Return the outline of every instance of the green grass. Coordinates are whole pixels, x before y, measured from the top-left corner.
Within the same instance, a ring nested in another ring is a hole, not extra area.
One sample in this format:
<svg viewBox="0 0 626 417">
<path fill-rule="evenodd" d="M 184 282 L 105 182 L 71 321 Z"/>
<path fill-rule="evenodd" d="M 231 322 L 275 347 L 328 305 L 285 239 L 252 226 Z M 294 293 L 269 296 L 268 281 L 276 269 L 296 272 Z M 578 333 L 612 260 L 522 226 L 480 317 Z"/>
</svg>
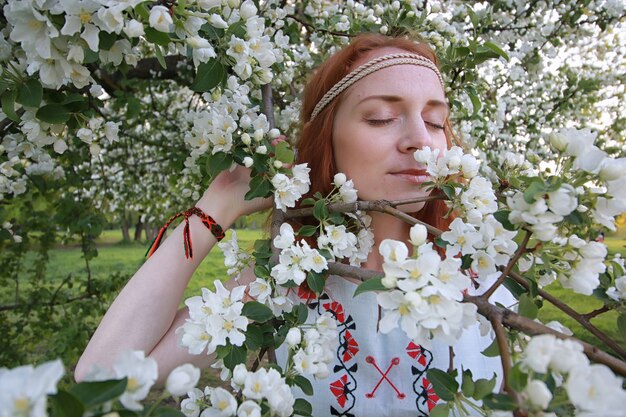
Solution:
<svg viewBox="0 0 626 417">
<path fill-rule="evenodd" d="M 110 230 L 104 232 L 98 239 L 98 256 L 90 262 L 92 276 L 100 278 L 116 273 L 130 277 L 135 273 L 145 260 L 144 256 L 148 243 L 121 243 L 122 239 L 120 230 Z M 86 266 L 79 247 L 75 244 L 65 245 L 51 250 L 46 279 L 50 282 L 60 282 L 70 274 L 77 280 L 83 281 L 87 274 Z M 186 298 L 200 294 L 202 287 L 213 288 L 214 279 L 227 280 L 226 269 L 224 265 L 222 252 L 216 248 L 203 261 L 190 281 L 181 304 Z M 556 282 L 546 288 L 546 290 L 579 312 L 586 313 L 601 307 L 601 302 L 590 297 L 582 296 L 562 287 Z M 572 330 L 576 336 L 587 342 L 598 344 L 597 338 L 585 330 L 572 319 L 546 301 L 539 312 L 539 319 L 545 323 L 553 320 L 557 320 Z M 613 311 L 593 318 L 592 323 L 612 338 L 620 343 L 625 343 L 620 338 L 616 325 L 617 313 Z M 252 247 L 254 240 L 264 237 L 260 230 L 239 230 L 237 232 L 241 248 Z M 619 252 L 626 256 L 626 239 L 620 236 L 610 236 L 605 239 L 610 252 Z M 0 293 L 11 293 L 12 288 L 6 288 Z M 180 262 L 185 262 L 182 247 Z M 226 239 L 231 238 L 229 232 Z"/>
<path fill-rule="evenodd" d="M 116 273 L 131 276 L 139 269 L 145 260 L 144 256 L 149 244 L 145 242 L 122 243 L 121 230 L 107 230 L 97 239 L 98 251 L 98 256 L 89 262 L 89 266 L 92 276 L 100 276 Z M 79 247 L 73 244 L 52 249 L 48 266 L 47 279 L 60 282 L 70 274 L 79 277 L 87 277 L 87 268 Z M 215 247 L 203 261 L 194 274 L 185 293 L 185 298 L 200 294 L 201 287 L 213 288 L 213 280 L 218 279 L 224 281 L 228 279 L 222 253 L 219 249 Z M 256 239 L 263 238 L 262 230 L 238 230 L 237 234 L 240 247 L 245 248 L 251 247 Z M 186 262 L 182 246 L 180 262 Z M 230 239 L 232 231 L 228 231 L 225 239 Z"/>
</svg>

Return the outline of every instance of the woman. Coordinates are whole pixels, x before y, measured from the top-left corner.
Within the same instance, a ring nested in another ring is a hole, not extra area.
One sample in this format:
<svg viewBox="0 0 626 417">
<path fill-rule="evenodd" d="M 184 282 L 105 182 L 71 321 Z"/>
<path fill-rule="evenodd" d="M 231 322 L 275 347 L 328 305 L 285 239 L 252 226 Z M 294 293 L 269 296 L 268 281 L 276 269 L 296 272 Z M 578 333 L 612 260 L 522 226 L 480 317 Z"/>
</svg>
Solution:
<svg viewBox="0 0 626 417">
<path fill-rule="evenodd" d="M 442 150 L 452 145 L 443 83 L 435 64 L 435 55 L 427 46 L 405 39 L 369 34 L 357 37 L 345 48 L 327 60 L 312 77 L 305 91 L 302 114 L 303 126 L 298 148 L 298 163 L 307 162 L 311 169 L 311 193 L 330 191 L 333 175 L 342 171 L 352 180 L 362 200 L 397 200 L 427 195 L 420 185 L 429 178 L 413 157 L 415 151 L 426 146 Z M 428 367 L 447 368 L 450 360 L 447 346 L 436 346 L 430 351 L 413 344 L 398 328 L 385 336 L 377 332 L 377 313 L 375 297 L 371 292 L 352 299 L 355 283 L 344 277 L 329 277 L 324 295 L 312 305 L 319 311 L 332 311 L 341 331 L 335 367 L 327 379 L 315 381 L 314 415 L 413 415 L 426 415 L 437 400 L 424 375 Z M 192 273 L 217 241 L 207 233 L 197 217 L 190 217 L 195 256 L 187 262 L 180 257 L 184 229 L 182 223 L 132 278 L 108 310 L 77 365 L 75 378 L 82 379 L 93 363 L 109 367 L 118 352 L 128 349 L 142 349 L 158 361 L 161 381 L 177 365 L 187 362 L 204 367 L 209 366 L 214 359 L 205 355 L 191 355 L 177 344 L 176 331 L 189 315 L 186 309 L 176 310 Z M 240 216 L 268 208 L 272 203 L 266 200 L 245 201 L 243 197 L 248 189 L 249 172 L 240 167 L 232 172 L 221 173 L 196 205 L 226 228 Z M 376 245 L 362 267 L 382 271 L 382 260 L 376 246 L 384 239 L 408 240 L 410 226 L 394 217 L 370 212 Z M 456 350 L 455 364 L 484 370 L 481 376 L 490 377 L 497 364 L 489 362 L 478 353 L 491 342 L 480 337 L 475 328 L 464 335 Z M 400 208 L 440 228 L 446 228 L 445 205 L 440 201 L 427 204 L 417 202 Z M 227 288 L 252 282 L 255 274 L 248 270 L 235 282 L 229 282 Z"/>
</svg>

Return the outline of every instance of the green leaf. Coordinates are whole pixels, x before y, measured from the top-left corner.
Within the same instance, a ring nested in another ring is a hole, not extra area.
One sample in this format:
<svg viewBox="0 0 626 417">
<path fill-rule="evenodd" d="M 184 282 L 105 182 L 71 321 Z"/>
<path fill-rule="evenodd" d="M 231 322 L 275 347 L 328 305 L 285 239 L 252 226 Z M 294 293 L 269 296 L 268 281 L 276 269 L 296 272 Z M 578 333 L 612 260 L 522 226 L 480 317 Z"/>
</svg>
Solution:
<svg viewBox="0 0 626 417">
<path fill-rule="evenodd" d="M 469 97 L 473 107 L 473 111 L 472 115 L 473 115 L 477 114 L 480 110 L 482 106 L 479 96 L 475 89 L 471 86 L 466 86 L 465 90 Z"/>
<path fill-rule="evenodd" d="M 303 207 L 310 206 L 314 206 L 316 200 L 312 198 L 304 198 L 306 199 L 302 200 L 300 206 Z"/>
<path fill-rule="evenodd" d="M 40 105 L 43 95 L 43 88 L 41 84 L 38 80 L 34 79 L 29 79 L 28 81 L 20 86 L 18 91 L 18 95 L 16 101 L 24 106 L 29 107 L 37 107 Z"/>
<path fill-rule="evenodd" d="M 492 343 L 484 350 L 481 352 L 484 356 L 489 357 L 496 357 L 500 354 L 498 345 L 496 339 L 494 339 Z"/>
<path fill-rule="evenodd" d="M 300 325 L 305 323 L 308 317 L 308 308 L 305 304 L 301 303 L 296 306 L 296 324 Z"/>
<path fill-rule="evenodd" d="M 297 375 L 294 379 L 294 383 L 301 389 L 303 393 L 309 396 L 312 396 L 314 392 L 313 389 L 311 382 L 308 379 L 301 375 Z"/>
<path fill-rule="evenodd" d="M 320 200 L 315 203 L 314 208 L 314 216 L 316 219 L 321 221 L 328 217 L 329 212 L 326 206 L 325 200 Z"/>
<path fill-rule="evenodd" d="M 450 405 L 446 403 L 440 403 L 435 406 L 429 413 L 429 417 L 448 417 L 450 414 Z"/>
<path fill-rule="evenodd" d="M 208 62 L 200 64 L 197 69 L 196 77 L 193 83 L 191 84 L 190 89 L 196 92 L 207 92 L 209 91 L 221 83 L 226 77 L 226 68 L 216 59 L 210 59 Z"/>
<path fill-rule="evenodd" d="M 494 373 L 492 379 L 479 379 L 474 382 L 475 387 L 473 395 L 473 399 L 480 400 L 490 393 L 492 393 L 496 383 L 496 374 Z"/>
<path fill-rule="evenodd" d="M 161 46 L 168 46 L 171 41 L 169 34 L 164 32 L 159 31 L 151 27 L 145 27 L 145 36 L 147 41 Z"/>
<path fill-rule="evenodd" d="M 517 406 L 515 402 L 509 395 L 505 394 L 497 394 L 493 393 L 488 395 L 483 398 L 483 404 L 488 407 L 492 409 L 499 410 L 514 410 Z"/>
<path fill-rule="evenodd" d="M 310 271 L 307 275 L 306 281 L 310 289 L 317 294 L 321 294 L 324 288 L 325 282 L 323 274 L 319 274 L 312 271 Z"/>
<path fill-rule="evenodd" d="M 545 193 L 545 184 L 541 181 L 533 181 L 528 187 L 524 193 L 524 199 L 526 203 L 531 204 L 535 203 L 536 195 Z"/>
<path fill-rule="evenodd" d="M 261 176 L 255 176 L 250 183 L 250 190 L 246 193 L 245 198 L 246 200 L 250 200 L 257 197 L 268 197 L 271 193 L 272 185 L 269 179 L 265 177 Z"/>
<path fill-rule="evenodd" d="M 54 411 L 53 415 L 60 417 L 82 417 L 85 411 L 85 407 L 81 401 L 77 397 L 66 391 L 60 390 L 54 395 L 50 396 L 51 404 Z"/>
<path fill-rule="evenodd" d="M 163 51 L 162 51 L 160 46 L 156 44 L 154 49 L 157 60 L 163 69 L 167 69 L 167 65 L 164 58 Z"/>
<path fill-rule="evenodd" d="M 515 231 L 516 229 L 514 225 L 509 221 L 510 210 L 501 210 L 494 213 L 494 217 L 500 222 L 505 229 L 511 231 Z"/>
<path fill-rule="evenodd" d="M 216 177 L 218 173 L 229 168 L 232 164 L 232 155 L 222 152 L 218 152 L 213 154 L 208 157 L 206 167 L 207 175 L 212 179 Z"/>
<path fill-rule="evenodd" d="M 448 242 L 440 237 L 439 235 L 438 237 L 436 237 L 434 241 L 436 246 L 443 248 L 444 248 L 449 245 L 449 242 Z"/>
<path fill-rule="evenodd" d="M 117 380 L 100 381 L 92 382 L 82 382 L 73 386 L 69 392 L 78 398 L 89 408 L 112 400 L 122 395 L 126 388 L 127 384 L 127 378 Z"/>
<path fill-rule="evenodd" d="M 266 267 L 262 265 L 256 265 L 254 269 L 255 276 L 261 278 L 266 279 L 270 277 L 270 273 Z"/>
<path fill-rule="evenodd" d="M 100 31 L 98 35 L 99 37 L 99 41 L 98 46 L 100 50 L 110 50 L 111 48 L 114 44 L 118 37 L 115 33 L 109 33 L 104 31 Z"/>
<path fill-rule="evenodd" d="M 15 107 L 15 103 L 17 96 L 17 90 L 10 90 L 3 93 L 1 97 L 2 110 L 7 117 L 11 120 L 15 122 L 19 122 L 20 120 L 19 116 L 16 113 L 14 107 Z"/>
<path fill-rule="evenodd" d="M 470 254 L 466 254 L 461 257 L 462 262 L 461 269 L 467 269 L 471 267 L 472 259 L 471 255 Z"/>
<path fill-rule="evenodd" d="M 293 407 L 294 409 L 294 414 L 297 415 L 308 417 L 312 415 L 312 408 L 311 404 L 307 401 L 303 399 L 297 398 L 299 399 L 296 399 Z"/>
<path fill-rule="evenodd" d="M 248 349 L 252 350 L 256 350 L 263 346 L 264 337 L 262 329 L 258 326 L 254 325 L 249 325 L 245 333 L 246 337 L 246 341 L 245 342 Z"/>
<path fill-rule="evenodd" d="M 38 109 L 36 113 L 36 117 L 40 120 L 52 124 L 63 124 L 67 122 L 70 118 L 71 114 L 69 110 L 64 106 L 57 104 L 48 104 Z"/>
<path fill-rule="evenodd" d="M 430 368 L 427 372 L 428 379 L 432 384 L 436 394 L 444 401 L 453 401 L 457 392 L 458 392 L 459 386 L 454 377 L 446 372 L 435 368 Z"/>
<path fill-rule="evenodd" d="M 302 226 L 298 232 L 298 235 L 301 236 L 305 237 L 312 236 L 317 232 L 317 228 L 316 226 L 308 225 L 304 225 L 306 226 Z"/>
<path fill-rule="evenodd" d="M 160 407 L 154 411 L 152 415 L 158 417 L 185 417 L 185 414 L 184 414 L 179 410 L 173 408 L 167 407 Z"/>
<path fill-rule="evenodd" d="M 237 364 L 241 363 L 245 363 L 247 356 L 247 350 L 245 345 L 241 346 L 231 346 L 223 347 L 227 350 L 221 354 L 225 355 L 222 357 L 224 364 L 228 369 L 232 371 Z"/>
<path fill-rule="evenodd" d="M 242 311 L 242 315 L 246 317 L 251 320 L 261 323 L 265 322 L 274 316 L 271 309 L 265 305 L 257 301 L 249 301 L 244 304 Z"/>
<path fill-rule="evenodd" d="M 626 341 L 626 313 L 623 313 L 617 317 L 617 326 L 622 339 Z"/>
<path fill-rule="evenodd" d="M 512 389 L 518 392 L 522 392 L 526 386 L 528 382 L 528 376 L 521 368 L 519 363 L 511 368 L 508 379 L 509 384 Z"/>
<path fill-rule="evenodd" d="M 208 23 L 204 23 L 200 29 L 200 31 L 205 33 L 207 35 L 207 39 L 211 40 L 214 39 L 220 39 L 224 34 L 224 29 L 215 28 Z"/>
<path fill-rule="evenodd" d="M 275 150 L 275 155 L 276 159 L 284 163 L 288 164 L 293 163 L 295 158 L 294 151 L 291 149 L 291 145 L 286 141 L 281 141 L 276 145 Z"/>
<path fill-rule="evenodd" d="M 508 54 L 497 45 L 494 43 L 489 41 L 482 44 L 503 58 L 507 61 L 509 61 L 509 57 Z"/>
<path fill-rule="evenodd" d="M 533 320 L 537 317 L 538 313 L 538 309 L 532 297 L 531 297 L 526 293 L 521 296 L 519 300 L 518 313 L 523 316 Z"/>
<path fill-rule="evenodd" d="M 149 21 L 150 12 L 147 6 L 148 2 L 143 2 L 138 4 L 135 8 L 135 10 L 140 17 L 145 21 Z"/>
<path fill-rule="evenodd" d="M 382 284 L 382 278 L 371 278 L 359 284 L 354 293 L 352 297 L 355 297 L 362 293 L 372 291 L 383 291 L 388 289 Z"/>
<path fill-rule="evenodd" d="M 461 390 L 464 396 L 469 397 L 470 397 L 474 394 L 475 386 L 473 379 L 471 370 L 467 369 L 463 371 Z"/>
</svg>

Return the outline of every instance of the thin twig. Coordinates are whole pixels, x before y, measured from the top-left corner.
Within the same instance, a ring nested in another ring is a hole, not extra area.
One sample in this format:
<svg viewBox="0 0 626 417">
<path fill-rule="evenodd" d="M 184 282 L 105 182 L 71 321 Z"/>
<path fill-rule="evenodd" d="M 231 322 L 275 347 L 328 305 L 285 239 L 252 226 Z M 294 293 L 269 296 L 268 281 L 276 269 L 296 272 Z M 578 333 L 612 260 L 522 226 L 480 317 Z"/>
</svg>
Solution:
<svg viewBox="0 0 626 417">
<path fill-rule="evenodd" d="M 603 313 L 607 312 L 611 310 L 608 306 L 605 305 L 601 307 L 588 313 L 580 315 L 584 318 L 584 319 L 589 320 Z"/>
<path fill-rule="evenodd" d="M 408 214 L 396 209 L 397 206 L 406 205 L 415 203 L 446 199 L 446 196 L 428 196 L 409 199 L 390 201 L 382 200 L 362 201 L 358 201 L 351 203 L 337 203 L 326 206 L 330 212 L 354 212 L 358 210 L 380 212 L 389 214 L 401 219 L 409 224 L 414 225 L 418 223 L 423 225 L 427 228 L 429 232 L 435 236 L 439 236 L 442 232 L 438 229 L 426 223 L 416 219 Z M 313 207 L 310 207 L 293 210 L 289 210 L 285 215 L 285 220 L 302 217 L 312 216 L 314 211 Z"/>
<path fill-rule="evenodd" d="M 526 229 L 526 233 L 520 246 L 502 272 L 502 273 L 495 283 L 481 296 L 487 300 L 491 297 L 496 290 L 505 280 L 511 271 L 513 267 L 518 261 L 522 255 L 526 252 L 526 247 L 532 233 Z"/>
<path fill-rule="evenodd" d="M 275 119 L 273 109 L 272 88 L 270 84 L 264 84 L 261 88 L 263 107 L 263 111 L 269 123 L 270 129 L 272 129 L 276 126 Z"/>
<path fill-rule="evenodd" d="M 503 376 L 504 390 L 512 396 L 516 404 L 520 405 L 520 399 L 518 393 L 510 387 L 509 378 L 512 364 L 508 345 L 505 332 L 502 323 L 502 314 L 493 313 L 489 318 L 495 333 L 502 364 L 503 372 Z"/>
</svg>

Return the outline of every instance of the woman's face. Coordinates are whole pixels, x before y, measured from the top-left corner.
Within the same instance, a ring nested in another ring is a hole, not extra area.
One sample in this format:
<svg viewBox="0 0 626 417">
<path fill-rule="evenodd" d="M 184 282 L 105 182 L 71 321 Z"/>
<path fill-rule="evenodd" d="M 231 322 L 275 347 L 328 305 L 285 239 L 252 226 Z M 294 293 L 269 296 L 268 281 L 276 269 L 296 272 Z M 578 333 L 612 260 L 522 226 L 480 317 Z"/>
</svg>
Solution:
<svg viewBox="0 0 626 417">
<path fill-rule="evenodd" d="M 443 151 L 447 146 L 443 125 L 448 113 L 443 90 L 436 74 L 428 68 L 415 65 L 396 65 L 374 72 L 356 83 L 345 92 L 335 114 L 333 129 L 333 149 L 337 170 L 344 173 L 353 180 L 361 200 L 399 200 L 429 195 L 421 187 L 422 183 L 430 179 L 425 170 L 413 157 L 415 151 L 426 146 Z M 398 52 L 407 52 L 394 48 L 382 48 L 372 52 L 356 63 L 355 67 L 378 56 Z M 398 207 L 407 212 L 415 212 L 423 208 L 423 203 Z"/>
</svg>

